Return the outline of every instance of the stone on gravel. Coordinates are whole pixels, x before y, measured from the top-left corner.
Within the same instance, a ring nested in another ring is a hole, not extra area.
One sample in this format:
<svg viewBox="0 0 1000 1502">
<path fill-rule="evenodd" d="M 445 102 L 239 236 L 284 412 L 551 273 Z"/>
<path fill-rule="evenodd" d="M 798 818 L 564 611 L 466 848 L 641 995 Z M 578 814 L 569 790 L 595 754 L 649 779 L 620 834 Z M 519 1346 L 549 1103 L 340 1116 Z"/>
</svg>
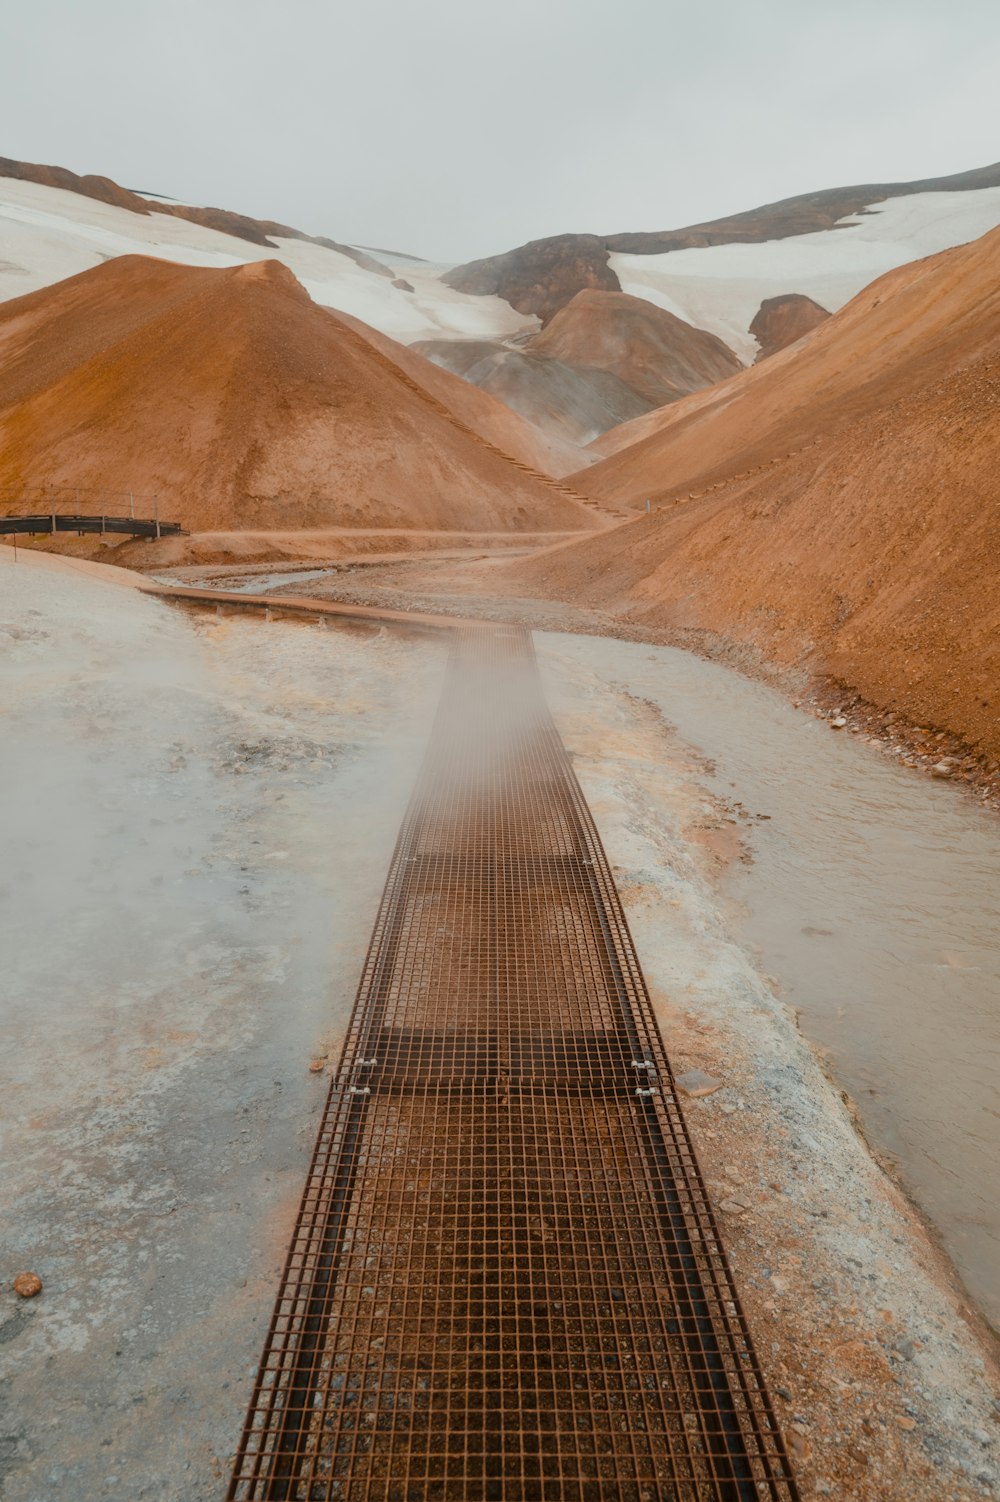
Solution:
<svg viewBox="0 0 1000 1502">
<path fill-rule="evenodd" d="M 687 1096 L 694 1099 L 706 1097 L 722 1087 L 724 1082 L 700 1070 L 694 1069 L 675 1076 L 675 1082 L 680 1090 Z"/>
<path fill-rule="evenodd" d="M 33 1298 L 42 1291 L 43 1284 L 41 1278 L 33 1272 L 24 1272 L 17 1275 L 13 1281 L 14 1291 L 21 1297 L 26 1299 Z"/>
<path fill-rule="evenodd" d="M 811 1447 L 803 1436 L 796 1432 L 791 1432 L 788 1436 L 788 1447 L 794 1459 L 800 1463 L 807 1461 L 811 1454 Z"/>
</svg>

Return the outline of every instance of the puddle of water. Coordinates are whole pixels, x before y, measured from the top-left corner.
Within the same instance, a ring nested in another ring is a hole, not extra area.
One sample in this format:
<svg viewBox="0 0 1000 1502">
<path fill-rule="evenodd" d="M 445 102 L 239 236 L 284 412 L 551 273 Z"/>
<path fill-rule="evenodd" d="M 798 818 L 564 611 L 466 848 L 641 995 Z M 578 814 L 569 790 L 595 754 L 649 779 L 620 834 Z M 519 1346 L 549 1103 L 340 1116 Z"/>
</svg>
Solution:
<svg viewBox="0 0 1000 1502">
<path fill-rule="evenodd" d="M 602 639 L 543 635 L 539 640 L 603 680 L 657 704 L 668 723 L 716 764 L 713 790 L 770 819 L 752 826 L 753 863 L 733 876 L 745 937 L 761 948 L 763 969 L 777 977 L 806 1034 L 827 1051 L 836 1077 L 855 1100 L 870 1140 L 897 1160 L 901 1177 L 935 1224 L 970 1290 L 993 1324 L 1000 1325 L 1000 916 L 1000 826 L 958 791 L 895 767 L 874 750 L 793 709 L 781 695 L 726 668 L 677 650 Z"/>
<path fill-rule="evenodd" d="M 322 578 L 336 573 L 336 567 L 326 567 L 309 570 L 299 570 L 283 573 L 240 574 L 230 575 L 220 573 L 209 578 L 194 581 L 194 586 L 224 589 L 234 593 L 262 593 L 283 586 Z M 156 582 L 169 585 L 181 582 L 176 576 L 151 574 L 150 578 Z"/>
</svg>

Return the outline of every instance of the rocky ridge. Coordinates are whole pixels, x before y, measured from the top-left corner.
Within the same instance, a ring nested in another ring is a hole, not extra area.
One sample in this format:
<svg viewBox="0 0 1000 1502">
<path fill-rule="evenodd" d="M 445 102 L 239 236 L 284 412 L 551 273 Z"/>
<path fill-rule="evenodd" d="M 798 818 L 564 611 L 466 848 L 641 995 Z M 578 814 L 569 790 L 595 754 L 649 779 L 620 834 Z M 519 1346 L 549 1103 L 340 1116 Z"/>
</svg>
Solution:
<svg viewBox="0 0 1000 1502">
<path fill-rule="evenodd" d="M 535 314 L 546 323 L 583 288 L 621 291 L 621 283 L 608 260 L 609 254 L 657 255 L 676 250 L 783 239 L 835 228 L 843 221 L 889 199 L 931 192 L 948 192 L 1000 186 L 1000 163 L 962 173 L 906 183 L 878 183 L 826 190 L 796 196 L 724 218 L 663 232 L 630 232 L 607 235 L 569 234 L 532 241 L 513 250 L 460 265 L 445 275 L 446 282 L 455 289 L 475 295 L 495 294 L 505 299 L 518 311 Z"/>
</svg>

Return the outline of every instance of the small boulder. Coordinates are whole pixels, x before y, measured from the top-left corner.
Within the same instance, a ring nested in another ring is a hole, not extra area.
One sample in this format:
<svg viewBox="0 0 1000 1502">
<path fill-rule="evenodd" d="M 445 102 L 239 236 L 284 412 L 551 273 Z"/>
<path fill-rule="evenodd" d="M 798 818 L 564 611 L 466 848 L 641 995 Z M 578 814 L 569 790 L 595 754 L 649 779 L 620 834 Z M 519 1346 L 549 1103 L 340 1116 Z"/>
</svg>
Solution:
<svg viewBox="0 0 1000 1502">
<path fill-rule="evenodd" d="M 722 1088 L 722 1081 L 698 1069 L 694 1069 L 675 1076 L 675 1083 L 683 1094 L 693 1099 L 703 1098 Z"/>
<path fill-rule="evenodd" d="M 30 1272 L 21 1272 L 13 1280 L 14 1291 L 21 1297 L 27 1299 L 33 1298 L 41 1292 L 43 1286 L 42 1281 L 36 1273 Z"/>
</svg>

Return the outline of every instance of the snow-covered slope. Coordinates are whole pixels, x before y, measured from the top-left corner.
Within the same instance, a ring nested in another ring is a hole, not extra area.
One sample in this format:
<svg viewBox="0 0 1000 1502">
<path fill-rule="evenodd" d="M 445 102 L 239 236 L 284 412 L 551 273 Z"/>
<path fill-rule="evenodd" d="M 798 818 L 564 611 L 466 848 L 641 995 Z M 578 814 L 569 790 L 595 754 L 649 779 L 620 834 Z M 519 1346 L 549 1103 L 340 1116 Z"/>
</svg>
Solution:
<svg viewBox="0 0 1000 1502">
<path fill-rule="evenodd" d="M 518 313 L 502 299 L 473 297 L 450 289 L 439 279 L 440 268 L 408 261 L 404 274 L 413 291 L 393 285 L 393 277 L 364 269 L 342 253 L 305 240 L 276 239 L 276 250 L 180 219 L 153 212 L 147 216 L 70 191 L 33 182 L 2 178 L 0 182 L 0 301 L 16 297 L 64 279 L 117 256 L 137 253 L 194 266 L 229 267 L 247 262 L 278 259 L 288 266 L 317 303 L 351 314 L 405 344 L 428 338 L 499 338 L 539 328 L 538 319 Z"/>
<path fill-rule="evenodd" d="M 890 199 L 830 229 L 778 240 L 707 246 L 651 255 L 611 253 L 609 262 L 626 293 L 646 299 L 722 339 L 745 363 L 752 363 L 759 348 L 748 328 L 764 299 L 787 293 L 804 293 L 830 311 L 836 311 L 879 276 L 903 264 L 973 240 L 1000 225 L 1000 187 L 960 192 L 935 192 Z"/>
<path fill-rule="evenodd" d="M 535 314 L 519 312 L 504 297 L 453 288 L 443 278 L 448 268 L 384 253 L 384 274 L 331 247 L 310 240 L 273 237 L 274 249 L 167 213 L 143 213 L 44 182 L 0 177 L 0 301 L 55 283 L 116 256 L 137 253 L 196 266 L 223 267 L 267 259 L 281 259 L 320 304 L 350 314 L 401 343 L 434 340 L 490 340 L 499 348 L 514 336 L 535 333 L 541 325 Z M 828 228 L 761 241 L 701 245 L 648 255 L 598 248 L 610 282 L 721 338 L 745 363 L 752 363 L 759 350 L 749 326 L 764 299 L 801 292 L 834 312 L 878 276 L 907 262 L 975 239 L 1000 224 L 1000 186 L 910 193 L 891 197 Z M 732 234 L 744 234 L 751 215 L 737 216 Z M 136 197 L 116 188 L 125 201 Z"/>
</svg>

